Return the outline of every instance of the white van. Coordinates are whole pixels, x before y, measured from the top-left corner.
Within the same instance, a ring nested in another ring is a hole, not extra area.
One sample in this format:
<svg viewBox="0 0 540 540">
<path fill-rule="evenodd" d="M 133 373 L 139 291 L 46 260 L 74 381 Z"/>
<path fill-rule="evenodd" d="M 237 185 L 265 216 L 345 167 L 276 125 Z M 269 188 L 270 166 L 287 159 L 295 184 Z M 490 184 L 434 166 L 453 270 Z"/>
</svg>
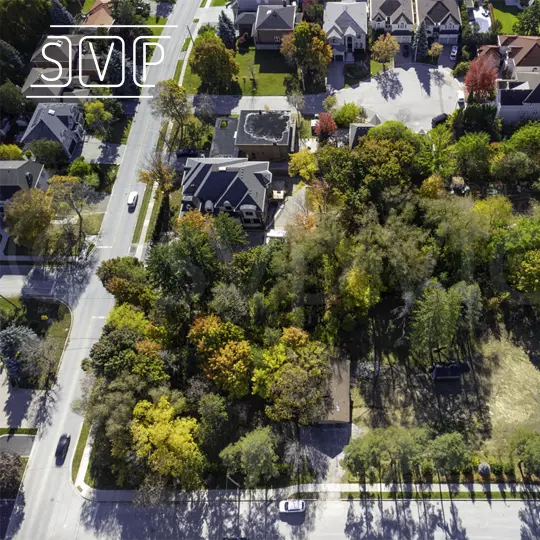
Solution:
<svg viewBox="0 0 540 540">
<path fill-rule="evenodd" d="M 136 191 L 132 191 L 129 195 L 127 204 L 129 208 L 135 208 L 138 200 L 138 194 Z"/>
<path fill-rule="evenodd" d="M 464 108 L 465 106 L 465 96 L 463 91 L 460 91 L 459 90 L 458 95 L 457 103 L 459 107 Z"/>
</svg>

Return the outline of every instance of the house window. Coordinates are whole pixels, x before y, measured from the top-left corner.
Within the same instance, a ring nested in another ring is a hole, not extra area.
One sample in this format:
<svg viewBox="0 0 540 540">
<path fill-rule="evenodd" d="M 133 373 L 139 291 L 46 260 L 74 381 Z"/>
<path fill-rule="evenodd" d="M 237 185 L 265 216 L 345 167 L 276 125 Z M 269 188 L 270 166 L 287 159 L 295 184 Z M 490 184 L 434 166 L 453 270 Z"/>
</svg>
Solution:
<svg viewBox="0 0 540 540">
<path fill-rule="evenodd" d="M 244 211 L 244 213 L 245 217 L 246 217 L 250 218 L 254 216 L 254 212 L 250 211 Z"/>
<path fill-rule="evenodd" d="M 277 43 L 281 43 L 281 37 L 279 36 L 274 36 L 274 42 Z"/>
<path fill-rule="evenodd" d="M 399 23 L 399 28 L 405 28 L 405 23 Z"/>
</svg>

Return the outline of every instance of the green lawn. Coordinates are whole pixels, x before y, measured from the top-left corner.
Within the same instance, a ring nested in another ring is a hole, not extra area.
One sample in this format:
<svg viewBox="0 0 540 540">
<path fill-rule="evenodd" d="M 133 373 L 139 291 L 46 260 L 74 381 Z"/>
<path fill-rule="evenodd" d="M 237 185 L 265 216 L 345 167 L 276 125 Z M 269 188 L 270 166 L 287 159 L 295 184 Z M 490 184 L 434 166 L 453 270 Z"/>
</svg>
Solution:
<svg viewBox="0 0 540 540">
<path fill-rule="evenodd" d="M 83 218 L 83 226 L 84 232 L 88 235 L 95 235 L 99 234 L 102 222 L 105 214 L 103 213 L 94 213 L 92 214 L 85 214 Z"/>
<path fill-rule="evenodd" d="M 226 5 L 228 0 L 212 0 L 210 5 L 213 7 L 224 6 Z"/>
<path fill-rule="evenodd" d="M 37 429 L 35 428 L 0 428 L 0 435 L 16 435 L 14 434 L 21 435 L 36 435 L 37 433 Z"/>
<path fill-rule="evenodd" d="M 501 22 L 502 26 L 501 33 L 506 34 L 512 34 L 514 25 L 517 20 L 517 15 L 522 11 L 514 6 L 506 6 L 504 1 L 493 1 L 493 11 L 495 18 Z"/>
<path fill-rule="evenodd" d="M 179 81 L 179 80 L 181 73 L 183 64 L 183 60 L 179 60 L 177 63 L 175 71 L 174 78 L 175 81 Z"/>
<path fill-rule="evenodd" d="M 109 128 L 105 136 L 101 137 L 98 136 L 96 137 L 105 142 L 116 144 L 126 144 L 131 128 L 132 122 L 132 118 L 127 116 L 123 116 Z"/>
<path fill-rule="evenodd" d="M 89 421 L 85 420 L 83 424 L 81 432 L 78 440 L 76 449 L 74 454 L 72 466 L 72 482 L 74 483 L 76 479 L 79 469 L 82 458 L 83 453 L 89 434 L 91 425 Z"/>
<path fill-rule="evenodd" d="M 146 21 L 147 25 L 158 25 L 161 27 L 156 27 L 150 28 L 150 30 L 154 36 L 159 36 L 161 35 L 163 31 L 163 25 L 164 27 L 167 23 L 167 18 L 162 18 L 155 16 L 149 16 L 147 20 Z"/>
<path fill-rule="evenodd" d="M 313 136 L 311 130 L 311 120 L 307 119 L 302 119 L 302 121 L 299 132 L 299 135 L 301 139 L 312 138 Z"/>
<path fill-rule="evenodd" d="M 82 12 L 88 13 L 93 6 L 96 0 L 85 0 L 82 10 Z"/>
<path fill-rule="evenodd" d="M 182 47 L 181 52 L 186 52 L 188 50 L 190 42 L 191 41 L 189 37 L 187 38 L 186 38 L 184 42 Z"/>
<path fill-rule="evenodd" d="M 137 220 L 136 227 L 133 236 L 132 243 L 138 243 L 140 238 L 146 215 L 151 196 L 152 190 L 152 185 L 147 184 L 143 197 Z"/>
<path fill-rule="evenodd" d="M 383 64 L 380 63 L 372 59 L 370 59 L 370 72 L 371 76 L 377 75 L 379 73 L 383 71 Z M 392 66 L 387 66 L 387 68 L 391 67 Z"/>
<path fill-rule="evenodd" d="M 236 55 L 236 60 L 240 67 L 239 75 L 229 89 L 229 95 L 285 95 L 284 79 L 291 71 L 279 51 L 271 50 L 260 50 L 256 51 L 254 47 L 250 47 L 249 50 L 239 51 Z M 184 78 L 183 85 L 189 94 L 195 94 L 202 90 L 200 78 L 192 73 L 188 64 Z M 252 86 L 250 70 L 250 65 L 254 65 L 255 81 L 255 87 Z"/>
</svg>

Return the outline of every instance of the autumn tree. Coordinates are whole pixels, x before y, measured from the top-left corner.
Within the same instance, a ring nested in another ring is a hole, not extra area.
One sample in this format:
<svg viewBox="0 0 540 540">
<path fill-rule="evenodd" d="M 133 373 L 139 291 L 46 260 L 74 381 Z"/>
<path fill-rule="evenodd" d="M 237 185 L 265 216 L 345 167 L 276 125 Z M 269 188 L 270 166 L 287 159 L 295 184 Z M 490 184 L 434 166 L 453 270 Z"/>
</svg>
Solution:
<svg viewBox="0 0 540 540">
<path fill-rule="evenodd" d="M 320 113 L 319 117 L 315 126 L 315 133 L 320 138 L 324 140 L 329 138 L 337 129 L 336 123 L 330 113 L 324 112 L 326 113 Z"/>
<path fill-rule="evenodd" d="M 316 157 L 308 148 L 304 148 L 291 155 L 290 156 L 288 172 L 291 177 L 299 176 L 308 182 L 316 178 L 318 169 Z"/>
<path fill-rule="evenodd" d="M 232 82 L 233 77 L 239 74 L 239 64 L 235 61 L 233 51 L 227 49 L 223 42 L 217 36 L 209 35 L 194 45 L 190 59 L 190 66 L 193 72 L 200 77 L 203 85 L 211 91 L 217 91 L 228 88 Z"/>
<path fill-rule="evenodd" d="M 28 190 L 20 190 L 15 193 L 11 199 L 6 202 L 4 209 L 4 217 L 6 224 L 6 229 L 16 243 L 30 249 L 38 247 L 38 241 L 43 238 L 43 234 L 49 226 L 56 213 L 52 197 L 40 189 L 32 188 Z"/>
<path fill-rule="evenodd" d="M 434 42 L 431 46 L 427 52 L 427 55 L 431 57 L 433 61 L 434 60 L 438 59 L 441 54 L 442 54 L 443 50 L 443 45 L 437 42 Z"/>
<path fill-rule="evenodd" d="M 22 151 L 17 145 L 11 144 L 0 145 L 0 160 L 4 161 L 7 160 L 22 160 Z"/>
<path fill-rule="evenodd" d="M 169 164 L 161 152 L 154 152 L 147 160 L 144 169 L 139 170 L 138 177 L 138 181 L 151 186 L 155 183 L 157 183 L 159 193 L 166 195 L 174 188 L 173 182 L 176 177 L 176 174 L 174 170 Z"/>
<path fill-rule="evenodd" d="M 138 402 L 133 411 L 133 421 L 131 429 L 135 447 L 135 452 L 139 459 L 147 463 L 151 470 L 163 477 L 175 478 L 183 489 L 190 490 L 197 489 L 201 484 L 201 476 L 205 463 L 204 456 L 195 441 L 195 435 L 199 425 L 194 418 L 179 418 L 167 397 L 163 396 L 154 404 L 145 400 Z"/>
<path fill-rule="evenodd" d="M 489 100 L 495 90 L 498 73 L 497 69 L 492 58 L 486 55 L 475 59 L 470 63 L 469 70 L 465 78 L 465 83 L 467 91 L 472 95 L 473 99 L 480 101 L 485 101 Z"/>
<path fill-rule="evenodd" d="M 249 385 L 253 355 L 251 347 L 248 341 L 228 341 L 215 353 L 210 357 L 204 367 L 205 374 L 211 380 L 222 390 L 229 394 L 233 398 L 240 399 L 249 393 Z"/>
<path fill-rule="evenodd" d="M 227 470 L 231 474 L 242 473 L 245 478 L 245 487 L 253 489 L 259 487 L 263 484 L 279 474 L 278 463 L 278 457 L 276 451 L 276 442 L 269 426 L 262 428 L 257 428 L 241 438 L 237 442 L 226 447 L 220 454 L 223 463 Z"/>
<path fill-rule="evenodd" d="M 377 61 L 383 64 L 383 70 L 386 70 L 386 64 L 390 63 L 398 53 L 400 49 L 400 46 L 395 37 L 388 33 L 382 35 L 372 44 L 372 58 Z"/>
<path fill-rule="evenodd" d="M 107 111 L 103 102 L 99 100 L 92 100 L 84 104 L 85 118 L 87 126 L 97 134 L 101 136 L 105 135 L 109 127 L 111 121 L 113 117 L 112 113 Z"/>
</svg>

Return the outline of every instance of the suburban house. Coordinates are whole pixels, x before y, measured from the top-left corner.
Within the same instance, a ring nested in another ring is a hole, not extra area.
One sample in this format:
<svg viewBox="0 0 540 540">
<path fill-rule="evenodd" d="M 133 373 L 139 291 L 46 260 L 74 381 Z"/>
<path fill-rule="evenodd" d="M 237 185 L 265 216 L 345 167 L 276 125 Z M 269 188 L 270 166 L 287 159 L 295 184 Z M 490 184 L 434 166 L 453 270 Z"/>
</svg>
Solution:
<svg viewBox="0 0 540 540">
<path fill-rule="evenodd" d="M 333 52 L 333 59 L 340 61 L 346 60 L 348 55 L 351 62 L 354 61 L 352 54 L 356 49 L 364 50 L 366 47 L 366 37 L 368 32 L 367 11 L 367 6 L 366 2 L 355 2 L 351 3 L 341 2 L 330 2 L 326 4 L 324 12 L 324 23 L 323 28 L 326 33 Z"/>
<path fill-rule="evenodd" d="M 375 30 L 381 30 L 394 36 L 399 43 L 411 43 L 413 35 L 414 22 L 413 7 L 412 0 L 369 0 L 369 7 L 371 27 Z"/>
<path fill-rule="evenodd" d="M 44 75 L 49 78 L 56 78 L 58 75 L 58 69 L 54 68 L 32 68 L 32 69 L 21 89 L 23 95 L 27 98 L 32 98 L 41 103 L 50 102 L 57 102 L 82 104 L 84 100 L 84 96 L 90 96 L 90 89 L 83 86 L 89 83 L 90 78 L 87 76 L 79 77 L 73 76 L 70 82 L 69 77 L 68 70 L 64 70 L 61 78 L 55 81 L 53 86 L 41 77 Z"/>
<path fill-rule="evenodd" d="M 382 123 L 380 119 L 377 115 L 374 115 L 372 119 L 368 122 L 360 123 L 353 123 L 349 125 L 349 147 L 352 149 L 356 147 L 360 138 L 366 136 L 370 129 Z"/>
<path fill-rule="evenodd" d="M 83 127 L 84 119 L 81 110 L 75 104 L 59 103 L 44 103 L 38 105 L 24 134 L 21 139 L 21 144 L 25 145 L 35 140 L 44 139 L 55 141 L 60 143 L 63 147 L 68 157 L 72 159 L 74 153 L 82 142 L 85 134 Z"/>
<path fill-rule="evenodd" d="M 295 5 L 283 6 L 268 6 L 260 5 L 257 10 L 255 22 L 252 31 L 252 35 L 256 48 L 263 49 L 280 49 L 282 38 L 286 35 L 291 33 L 294 29 L 297 14 Z"/>
<path fill-rule="evenodd" d="M 98 26 L 102 25 L 107 26 L 113 25 L 114 21 L 113 12 L 113 0 L 96 0 L 94 4 L 88 13 L 86 19 L 83 24 L 87 27 Z"/>
<path fill-rule="evenodd" d="M 18 190 L 27 190 L 31 188 L 47 189 L 48 174 L 43 164 L 30 160 L 12 160 L 0 161 L 0 209 Z"/>
<path fill-rule="evenodd" d="M 298 137 L 294 115 L 289 111 L 243 110 L 238 118 L 217 118 L 215 125 L 215 130 L 212 145 L 210 152 L 210 157 L 245 157 L 259 161 L 287 161 L 289 154 L 298 150 Z"/>
<path fill-rule="evenodd" d="M 499 117 L 508 122 L 517 122 L 527 119 L 536 120 L 540 119 L 540 37 L 511 35 L 500 35 L 498 38 L 499 44 L 484 46 L 479 49 L 479 56 L 484 56 L 492 59 L 494 65 L 498 68 L 501 75 L 497 82 L 497 94 L 496 101 Z"/>
<path fill-rule="evenodd" d="M 457 0 L 417 0 L 417 23 L 419 24 L 423 21 L 426 27 L 428 37 L 442 44 L 457 44 L 459 39 L 461 20 L 460 9 Z"/>
<path fill-rule="evenodd" d="M 196 209 L 204 213 L 215 214 L 220 211 L 224 211 L 241 222 L 244 227 L 255 229 L 265 228 L 266 218 L 272 181 L 272 174 L 268 169 L 268 162 L 249 161 L 245 158 L 188 158 L 185 165 L 182 183 L 182 193 L 181 216 L 192 210 Z"/>
<path fill-rule="evenodd" d="M 283 6 L 289 3 L 285 0 L 234 0 L 230 7 L 233 11 L 234 23 L 240 37 L 244 36 L 251 37 L 256 19 L 257 15 L 258 6 Z"/>
</svg>

